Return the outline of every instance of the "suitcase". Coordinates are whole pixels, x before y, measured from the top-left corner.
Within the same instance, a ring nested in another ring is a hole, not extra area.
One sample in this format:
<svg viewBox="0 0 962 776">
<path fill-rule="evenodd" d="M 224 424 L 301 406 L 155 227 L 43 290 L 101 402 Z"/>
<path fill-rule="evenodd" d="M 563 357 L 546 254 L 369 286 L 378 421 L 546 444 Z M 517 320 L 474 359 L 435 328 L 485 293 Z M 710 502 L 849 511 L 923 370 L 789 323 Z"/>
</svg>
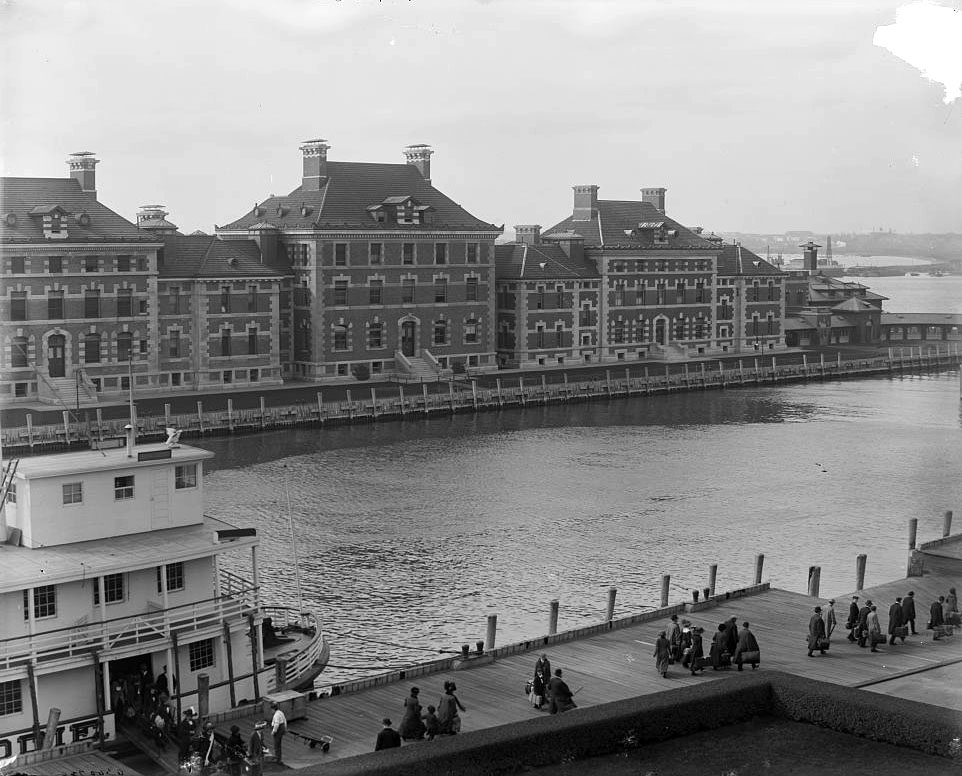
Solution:
<svg viewBox="0 0 962 776">
<path fill-rule="evenodd" d="M 946 618 L 946 624 L 954 626 L 962 625 L 962 613 L 956 612 L 949 612 Z"/>
<path fill-rule="evenodd" d="M 908 635 L 908 626 L 896 626 L 893 630 L 893 636 L 901 639 L 904 641 Z"/>
<path fill-rule="evenodd" d="M 952 625 L 940 625 L 935 628 L 935 636 L 940 637 L 949 637 L 953 635 L 954 629 Z"/>
</svg>

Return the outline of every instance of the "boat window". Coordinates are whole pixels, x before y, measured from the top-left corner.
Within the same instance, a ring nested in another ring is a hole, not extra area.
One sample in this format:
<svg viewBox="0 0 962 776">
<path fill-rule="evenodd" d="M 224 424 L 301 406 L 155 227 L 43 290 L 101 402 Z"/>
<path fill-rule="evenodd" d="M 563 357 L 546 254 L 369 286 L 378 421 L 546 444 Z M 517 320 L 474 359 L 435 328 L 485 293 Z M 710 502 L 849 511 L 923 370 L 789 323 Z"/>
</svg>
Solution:
<svg viewBox="0 0 962 776">
<path fill-rule="evenodd" d="M 129 476 L 115 477 L 114 480 L 115 500 L 134 499 L 134 475 L 127 475 Z"/>
<path fill-rule="evenodd" d="M 196 471 L 196 464 L 186 464 L 175 467 L 175 489 L 181 489 L 194 488 L 197 486 Z"/>
</svg>

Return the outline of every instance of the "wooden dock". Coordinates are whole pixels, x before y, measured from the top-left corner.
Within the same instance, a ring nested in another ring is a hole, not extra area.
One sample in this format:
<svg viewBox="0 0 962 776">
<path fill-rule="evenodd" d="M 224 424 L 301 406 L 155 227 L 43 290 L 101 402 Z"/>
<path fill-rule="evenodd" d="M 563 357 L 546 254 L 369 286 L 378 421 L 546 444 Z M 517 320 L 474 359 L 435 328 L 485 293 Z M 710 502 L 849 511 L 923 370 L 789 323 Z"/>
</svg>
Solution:
<svg viewBox="0 0 962 776">
<path fill-rule="evenodd" d="M 759 670 L 773 669 L 851 687 L 869 686 L 962 662 L 962 636 L 933 642 L 931 631 L 924 631 L 930 603 L 962 577 L 962 535 L 924 554 L 925 576 L 900 580 L 860 591 L 861 599 L 870 598 L 877 604 L 884 630 L 890 603 L 910 590 L 916 591 L 919 635 L 894 646 L 882 645 L 877 654 L 847 641 L 844 627 L 850 595 L 834 595 L 839 625 L 827 656 L 807 657 L 806 637 L 808 621 L 815 605 L 825 605 L 828 600 L 774 588 L 683 615 L 704 628 L 706 649 L 719 623 L 736 616 L 739 624 L 748 620 L 761 645 L 762 663 Z M 328 754 L 288 735 L 284 742 L 284 761 L 293 769 L 372 751 L 382 718 L 387 715 L 397 724 L 401 719 L 404 699 L 412 686 L 419 686 L 423 706 L 436 705 L 445 680 L 454 680 L 467 711 L 462 714 L 463 732 L 529 720 L 545 713 L 531 708 L 524 694 L 524 684 L 532 675 L 536 656 L 543 650 L 535 649 L 464 670 L 452 670 L 317 699 L 307 704 L 307 718 L 290 722 L 291 731 L 315 737 L 332 736 L 334 741 Z M 724 681 L 735 670 L 714 671 L 710 668 L 695 677 L 678 665 L 671 667 L 667 680 L 656 673 L 652 653 L 656 633 L 668 625 L 667 617 L 553 645 L 545 649 L 553 668 L 561 668 L 579 706 L 589 706 L 703 682 Z M 217 732 L 226 735 L 231 724 L 238 724 L 247 737 L 258 714 L 221 723 Z M 405 746 L 431 746 L 430 742 L 405 743 Z"/>
</svg>

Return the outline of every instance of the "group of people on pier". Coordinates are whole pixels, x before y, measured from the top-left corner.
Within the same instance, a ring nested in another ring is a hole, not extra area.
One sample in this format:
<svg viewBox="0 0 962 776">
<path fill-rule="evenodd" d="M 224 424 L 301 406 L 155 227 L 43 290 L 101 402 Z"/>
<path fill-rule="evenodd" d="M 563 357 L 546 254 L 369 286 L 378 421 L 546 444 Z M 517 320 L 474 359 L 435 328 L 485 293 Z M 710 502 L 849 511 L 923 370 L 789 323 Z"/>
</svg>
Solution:
<svg viewBox="0 0 962 776">
<path fill-rule="evenodd" d="M 853 594 L 845 627 L 849 632 L 847 639 L 862 648 L 869 647 L 871 652 L 879 652 L 878 646 L 882 644 L 896 645 L 896 638 L 903 643 L 908 635 L 918 635 L 916 627 L 916 601 L 914 591 L 909 590 L 905 597 L 897 597 L 889 607 L 887 629 L 883 632 L 877 606 L 870 598 L 860 605 L 860 596 Z M 929 606 L 929 618 L 925 628 L 933 631 L 933 640 L 937 641 L 953 633 L 953 626 L 962 624 L 955 587 L 950 587 L 947 595 L 941 595 Z M 816 649 L 823 655 L 836 623 L 834 608 L 835 600 L 830 600 L 824 614 L 821 607 L 816 607 L 809 623 L 809 657 Z M 826 639 L 825 650 L 813 645 L 818 632 Z"/>
<path fill-rule="evenodd" d="M 386 716 L 382 721 L 382 729 L 378 734 L 375 745 L 375 751 L 401 746 L 402 741 L 412 741 L 431 740 L 444 735 L 455 735 L 461 731 L 461 720 L 459 712 L 466 712 L 465 708 L 456 694 L 457 687 L 454 681 L 445 680 L 442 693 L 437 704 L 423 707 L 420 700 L 420 688 L 412 687 L 409 695 L 403 702 L 404 711 L 401 722 L 396 731 L 392 728 L 393 722 Z"/>
<path fill-rule="evenodd" d="M 735 665 L 740 672 L 747 663 L 754 669 L 760 664 L 760 647 L 748 621 L 743 622 L 740 630 L 735 616 L 719 624 L 712 638 L 707 659 L 704 654 L 703 627 L 694 625 L 687 619 L 679 619 L 677 614 L 673 614 L 666 630 L 661 631 L 656 639 L 654 653 L 656 671 L 663 677 L 667 678 L 670 666 L 678 662 L 694 676 L 710 665 L 715 671 Z"/>
</svg>

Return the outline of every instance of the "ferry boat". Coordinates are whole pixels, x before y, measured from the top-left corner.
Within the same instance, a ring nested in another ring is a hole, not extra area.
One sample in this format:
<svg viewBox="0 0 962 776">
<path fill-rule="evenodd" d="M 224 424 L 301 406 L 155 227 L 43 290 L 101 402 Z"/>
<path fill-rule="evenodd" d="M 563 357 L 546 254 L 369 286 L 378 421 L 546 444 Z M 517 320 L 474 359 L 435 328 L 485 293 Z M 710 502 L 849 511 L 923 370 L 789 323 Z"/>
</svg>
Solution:
<svg viewBox="0 0 962 776">
<path fill-rule="evenodd" d="M 134 714 L 143 714 L 143 700 L 132 699 L 148 681 L 153 687 L 162 673 L 169 688 L 169 713 L 175 724 L 191 706 L 202 714 L 220 712 L 270 695 L 309 688 L 328 660 L 329 648 L 317 618 L 310 612 L 262 603 L 259 581 L 257 531 L 205 516 L 203 465 L 214 453 L 174 442 L 137 445 L 130 430 L 112 449 L 93 449 L 9 460 L 4 468 L 0 497 L 0 764 L 42 748 L 109 742 Z"/>
</svg>

